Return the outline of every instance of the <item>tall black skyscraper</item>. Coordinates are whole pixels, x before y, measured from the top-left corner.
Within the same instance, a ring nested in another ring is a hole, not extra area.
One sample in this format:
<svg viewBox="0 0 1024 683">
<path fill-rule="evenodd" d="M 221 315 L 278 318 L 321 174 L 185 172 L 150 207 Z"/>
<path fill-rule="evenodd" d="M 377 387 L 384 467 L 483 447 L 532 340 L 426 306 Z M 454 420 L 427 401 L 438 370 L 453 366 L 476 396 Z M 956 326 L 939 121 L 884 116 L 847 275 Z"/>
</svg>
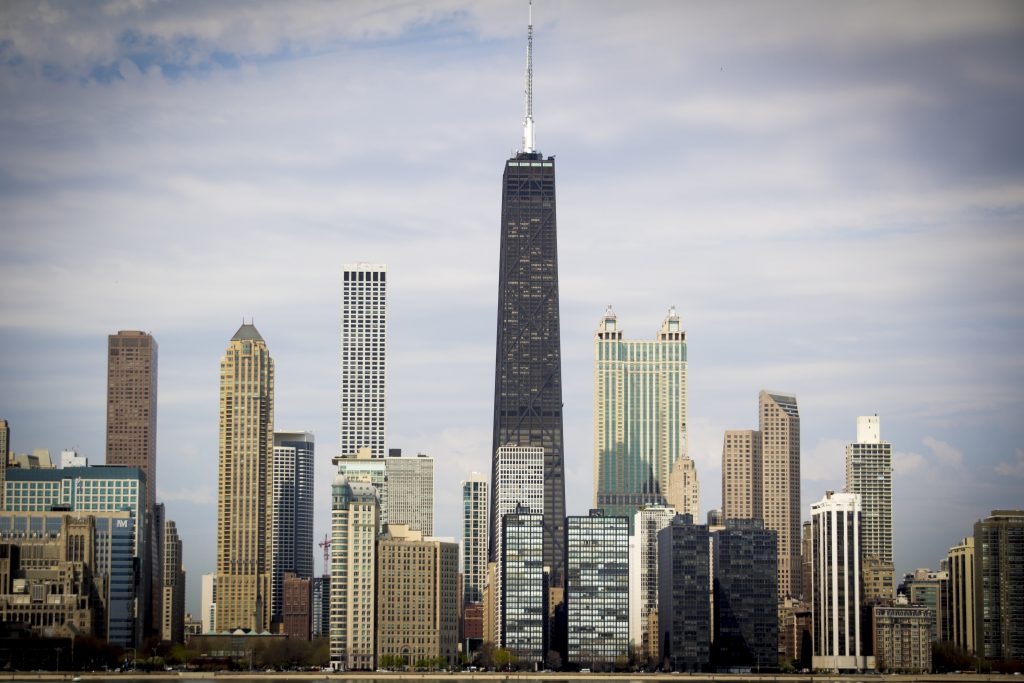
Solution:
<svg viewBox="0 0 1024 683">
<path fill-rule="evenodd" d="M 554 157 L 544 158 L 534 147 L 532 104 L 532 16 L 528 31 L 523 150 L 506 162 L 503 178 L 492 459 L 502 445 L 537 446 L 544 448 L 544 564 L 551 569 L 551 586 L 563 586 L 565 505 L 563 454 L 563 436 Z M 495 458 L 492 462 L 491 495 L 492 530 L 498 496 Z M 492 535 L 489 544 L 490 558 L 496 560 L 496 540 Z"/>
</svg>

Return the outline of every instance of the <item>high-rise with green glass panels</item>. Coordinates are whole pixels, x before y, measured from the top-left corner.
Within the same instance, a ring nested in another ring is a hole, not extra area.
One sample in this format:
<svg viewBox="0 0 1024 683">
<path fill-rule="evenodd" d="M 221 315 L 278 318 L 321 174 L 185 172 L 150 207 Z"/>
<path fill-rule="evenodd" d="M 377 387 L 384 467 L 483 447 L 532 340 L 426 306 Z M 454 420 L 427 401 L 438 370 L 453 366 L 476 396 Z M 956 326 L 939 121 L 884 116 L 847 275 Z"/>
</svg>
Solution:
<svg viewBox="0 0 1024 683">
<path fill-rule="evenodd" d="M 687 375 L 686 340 L 679 314 L 671 307 L 655 340 L 624 340 L 615 314 L 609 307 L 602 318 L 595 337 L 594 428 L 595 506 L 609 515 L 629 517 L 631 526 L 635 511 L 650 505 L 670 505 L 680 513 L 698 515 L 696 474 L 687 455 Z"/>
</svg>

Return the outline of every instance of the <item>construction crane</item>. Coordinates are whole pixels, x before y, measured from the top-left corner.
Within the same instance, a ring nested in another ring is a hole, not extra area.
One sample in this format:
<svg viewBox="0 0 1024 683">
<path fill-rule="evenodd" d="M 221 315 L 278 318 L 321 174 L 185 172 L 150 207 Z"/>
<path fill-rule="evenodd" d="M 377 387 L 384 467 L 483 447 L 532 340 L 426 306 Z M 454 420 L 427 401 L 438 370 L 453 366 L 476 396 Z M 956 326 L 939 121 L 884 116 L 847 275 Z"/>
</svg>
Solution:
<svg viewBox="0 0 1024 683">
<path fill-rule="evenodd" d="M 330 556 L 331 540 L 329 535 L 325 535 L 324 540 L 317 545 L 323 549 L 324 569 L 324 576 L 330 576 Z"/>
</svg>

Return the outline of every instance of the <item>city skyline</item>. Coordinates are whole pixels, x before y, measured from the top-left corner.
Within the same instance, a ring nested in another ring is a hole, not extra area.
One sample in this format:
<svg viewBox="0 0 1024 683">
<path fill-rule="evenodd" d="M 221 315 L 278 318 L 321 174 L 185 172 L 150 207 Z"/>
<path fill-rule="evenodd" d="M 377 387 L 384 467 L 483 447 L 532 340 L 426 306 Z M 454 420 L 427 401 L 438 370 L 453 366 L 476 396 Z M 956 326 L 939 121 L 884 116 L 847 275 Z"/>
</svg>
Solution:
<svg viewBox="0 0 1024 683">
<path fill-rule="evenodd" d="M 893 447 L 896 572 L 932 566 L 991 509 L 1017 506 L 1024 473 L 1022 372 L 1016 342 L 1022 326 L 1022 154 L 1013 123 L 1021 107 L 1022 11 L 1013 4 L 981 3 L 922 14 L 917 4 L 893 4 L 884 15 L 865 7 L 788 4 L 747 8 L 557 3 L 535 6 L 538 149 L 558 153 L 566 513 L 585 513 L 592 493 L 592 335 L 606 304 L 628 313 L 637 334 L 673 303 L 687 325 L 690 367 L 690 451 L 700 475 L 703 510 L 719 507 L 721 438 L 726 427 L 755 425 L 751 397 L 761 389 L 795 393 L 802 409 L 802 518 L 825 489 L 842 489 L 844 452 L 855 416 L 879 413 Z M 277 360 L 277 422 L 312 431 L 321 445 L 338 444 L 338 315 L 342 265 L 362 260 L 389 264 L 388 446 L 430 454 L 437 462 L 437 533 L 459 536 L 459 482 L 490 459 L 499 165 L 520 144 L 524 7 L 452 3 L 416 6 L 251 6 L 249 29 L 231 21 L 239 6 L 153 7 L 101 14 L 73 6 L 46 20 L 29 3 L 9 5 L 0 81 L 11 95 L 3 107 L 0 204 L 4 211 L 6 295 L 0 309 L 1 418 L 10 422 L 13 450 L 76 448 L 98 465 L 104 450 L 105 338 L 121 329 L 149 330 L 160 343 L 157 499 L 177 523 L 189 575 L 213 569 L 217 426 L 216 371 L 224 341 L 243 316 L 254 318 Z M 328 529 L 333 452 L 326 446 L 316 459 L 315 539 Z M 304 257 L 299 268 L 281 269 L 283 253 Z M 197 614 L 198 581 L 190 581 L 188 610 Z"/>
</svg>

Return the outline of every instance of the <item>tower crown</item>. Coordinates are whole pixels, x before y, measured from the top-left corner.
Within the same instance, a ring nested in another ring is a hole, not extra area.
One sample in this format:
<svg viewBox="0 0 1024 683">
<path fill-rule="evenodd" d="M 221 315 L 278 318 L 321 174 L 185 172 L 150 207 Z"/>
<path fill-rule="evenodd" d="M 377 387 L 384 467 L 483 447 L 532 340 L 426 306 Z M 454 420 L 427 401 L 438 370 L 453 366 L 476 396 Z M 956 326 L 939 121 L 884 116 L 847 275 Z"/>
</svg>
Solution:
<svg viewBox="0 0 1024 683">
<path fill-rule="evenodd" d="M 523 153 L 535 153 L 535 138 L 533 114 L 533 76 L 532 57 L 533 39 L 532 16 L 532 0 L 529 4 L 528 17 L 528 37 L 524 95 L 524 113 L 522 149 Z"/>
</svg>

